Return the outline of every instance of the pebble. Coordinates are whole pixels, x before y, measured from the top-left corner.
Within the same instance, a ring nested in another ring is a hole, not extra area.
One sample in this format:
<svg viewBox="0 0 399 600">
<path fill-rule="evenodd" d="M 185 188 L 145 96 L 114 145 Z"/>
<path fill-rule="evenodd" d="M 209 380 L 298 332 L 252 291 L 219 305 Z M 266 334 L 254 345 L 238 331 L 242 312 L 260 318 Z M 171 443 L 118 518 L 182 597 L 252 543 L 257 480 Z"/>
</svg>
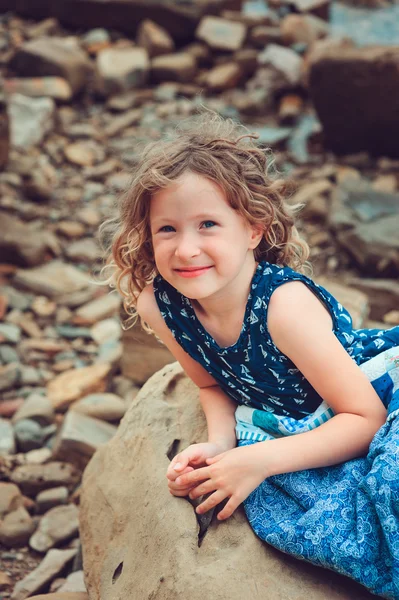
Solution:
<svg viewBox="0 0 399 600">
<path fill-rule="evenodd" d="M 57 506 L 48 510 L 44 516 L 40 520 L 38 527 L 29 540 L 29 544 L 32 549 L 38 552 L 44 553 L 59 544 L 77 535 L 79 530 L 78 509 L 73 503 L 65 506 Z"/>
<path fill-rule="evenodd" d="M 81 325 L 90 325 L 102 320 L 115 314 L 118 314 L 121 306 L 121 297 L 116 293 L 109 293 L 98 298 L 80 307 L 75 313 L 73 317 L 74 322 Z"/>
<path fill-rule="evenodd" d="M 13 428 L 10 422 L 0 417 L 0 456 L 4 455 L 13 454 L 16 452 L 16 448 L 14 432 Z"/>
<path fill-rule="evenodd" d="M 48 424 L 53 422 L 54 416 L 54 409 L 51 402 L 46 396 L 34 393 L 27 398 L 19 409 L 15 414 L 13 418 L 13 423 L 15 424 L 19 421 L 25 419 L 34 419 L 42 424 Z"/>
<path fill-rule="evenodd" d="M 15 484 L 11 483 L 4 482 L 0 482 L 0 520 L 7 514 L 16 510 L 22 505 L 23 501 L 21 493 L 19 489 Z"/>
<path fill-rule="evenodd" d="M 52 488 L 41 492 L 37 495 L 36 499 L 37 513 L 42 514 L 55 507 L 61 505 L 67 504 L 69 496 L 68 488 L 61 486 L 60 487 Z"/>
<path fill-rule="evenodd" d="M 1 345 L 0 343 L 0 362 L 4 364 L 16 363 L 19 362 L 19 356 L 17 350 L 11 346 L 2 343 Z"/>
<path fill-rule="evenodd" d="M 67 371 L 57 376 L 48 384 L 47 389 L 48 396 L 56 410 L 64 409 L 72 402 L 92 392 L 101 392 L 105 391 L 106 385 L 105 379 L 111 369 L 110 364 L 106 364 L 95 365 Z"/>
<path fill-rule="evenodd" d="M 45 443 L 48 438 L 56 432 L 56 425 L 50 425 L 46 427 L 42 427 L 38 422 L 32 419 L 26 419 L 26 418 L 18 421 L 14 426 L 14 433 L 18 447 L 21 452 L 27 452 L 36 449 L 40 449 Z"/>
<path fill-rule="evenodd" d="M 0 342 L 2 341 L 11 342 L 15 344 L 19 342 L 21 338 L 21 329 L 16 325 L 8 323 L 0 323 Z"/>
<path fill-rule="evenodd" d="M 120 339 L 122 332 L 121 326 L 119 321 L 114 318 L 109 318 L 98 322 L 90 329 L 92 339 L 98 344 L 102 344 L 106 342 L 116 341 Z"/>
<path fill-rule="evenodd" d="M 25 402 L 22 398 L 15 398 L 11 400 L 4 400 L 0 402 L 0 417 L 11 418 Z"/>
<path fill-rule="evenodd" d="M 24 495 L 35 497 L 39 492 L 52 487 L 66 486 L 69 489 L 73 488 L 79 481 L 81 474 L 79 470 L 71 464 L 58 461 L 53 461 L 45 464 L 29 464 L 16 467 L 12 473 L 11 478 L 12 482 L 16 484 Z"/>
<path fill-rule="evenodd" d="M 126 411 L 126 405 L 123 399 L 115 394 L 109 393 L 102 394 L 91 394 L 83 398 L 71 405 L 70 410 L 95 418 L 106 421 L 119 421 L 124 415 Z"/>
<path fill-rule="evenodd" d="M 34 521 L 24 507 L 21 506 L 12 512 L 8 513 L 4 518 L 0 524 L 0 542 L 5 546 L 9 548 L 13 548 L 26 546 L 34 530 L 35 526 Z"/>
<path fill-rule="evenodd" d="M 25 454 L 25 458 L 26 464 L 43 464 L 49 461 L 51 457 L 52 453 L 50 449 L 45 447 L 39 449 L 30 451 Z"/>
</svg>

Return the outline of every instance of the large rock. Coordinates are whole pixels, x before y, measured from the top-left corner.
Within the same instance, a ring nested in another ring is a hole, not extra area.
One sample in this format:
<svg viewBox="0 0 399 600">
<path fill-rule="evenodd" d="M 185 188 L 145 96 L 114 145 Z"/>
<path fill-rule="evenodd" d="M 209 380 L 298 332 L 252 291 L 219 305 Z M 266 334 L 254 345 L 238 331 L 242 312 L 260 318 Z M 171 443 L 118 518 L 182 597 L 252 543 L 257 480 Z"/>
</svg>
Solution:
<svg viewBox="0 0 399 600">
<path fill-rule="evenodd" d="M 208 12 L 220 12 L 223 8 L 240 9 L 243 0 L 205 0 L 201 2 L 194 2 L 184 3 L 161 0 L 93 0 L 51 0 L 0 0 L 0 12 L 13 11 L 27 17 L 38 19 L 45 18 L 50 16 L 55 17 L 62 23 L 73 28 L 88 29 L 95 27 L 103 27 L 107 29 L 113 29 L 130 34 L 135 34 L 140 23 L 145 19 L 149 18 L 163 27 L 177 40 L 184 41 L 191 41 L 196 27 L 202 16 Z"/>
<path fill-rule="evenodd" d="M 68 82 L 73 92 L 78 92 L 86 84 L 88 76 L 91 70 L 91 66 L 86 54 L 81 49 L 77 43 L 64 38 L 48 37 L 42 38 L 30 41 L 21 46 L 14 56 L 10 64 L 11 68 L 20 75 L 28 77 L 37 76 L 49 76 L 60 77 Z"/>
<path fill-rule="evenodd" d="M 80 524 L 85 580 L 90 600 L 108 600 L 153 598 L 157 600 L 202 600 L 207 597 L 216 600 L 268 599 L 313 600 L 365 600 L 372 597 L 354 583 L 337 575 L 294 560 L 264 544 L 253 533 L 240 507 L 226 522 L 209 521 L 210 514 L 200 517 L 201 529 L 191 501 L 171 496 L 166 485 L 165 474 L 170 459 L 188 444 L 205 440 L 205 421 L 199 405 L 197 390 L 177 364 L 167 366 L 148 381 L 132 404 L 115 437 L 95 454 L 85 471 L 81 490 Z"/>
<path fill-rule="evenodd" d="M 323 45 L 314 51 L 310 57 L 309 87 L 312 99 L 323 127 L 326 146 L 339 154 L 367 151 L 373 155 L 399 156 L 399 145 L 397 141 L 399 136 L 398 102 L 399 92 L 399 47 L 370 47 L 358 48 L 347 46 Z"/>
</svg>

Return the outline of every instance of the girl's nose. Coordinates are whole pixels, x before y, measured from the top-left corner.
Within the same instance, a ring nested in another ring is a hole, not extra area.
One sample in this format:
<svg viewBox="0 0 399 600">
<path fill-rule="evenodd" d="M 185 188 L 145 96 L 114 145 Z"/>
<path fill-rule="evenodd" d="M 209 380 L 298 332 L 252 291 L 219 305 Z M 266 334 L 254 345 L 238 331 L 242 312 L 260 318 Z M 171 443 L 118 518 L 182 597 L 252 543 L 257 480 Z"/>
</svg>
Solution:
<svg viewBox="0 0 399 600">
<path fill-rule="evenodd" d="M 200 250 L 194 236 L 185 235 L 180 237 L 177 244 L 175 251 L 176 256 L 183 260 L 187 260 L 200 254 Z"/>
</svg>

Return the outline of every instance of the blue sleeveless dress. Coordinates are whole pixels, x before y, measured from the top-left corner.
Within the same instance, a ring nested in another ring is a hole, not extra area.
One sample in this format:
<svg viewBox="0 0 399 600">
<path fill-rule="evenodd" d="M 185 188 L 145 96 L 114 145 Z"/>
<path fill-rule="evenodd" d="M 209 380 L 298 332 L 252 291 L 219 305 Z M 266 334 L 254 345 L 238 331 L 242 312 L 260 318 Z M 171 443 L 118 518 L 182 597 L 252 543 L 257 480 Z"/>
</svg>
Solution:
<svg viewBox="0 0 399 600">
<path fill-rule="evenodd" d="M 187 353 L 210 373 L 226 393 L 237 402 L 236 431 L 239 445 L 246 445 L 287 435 L 293 435 L 316 427 L 333 416 L 333 412 L 289 359 L 274 344 L 267 328 L 267 312 L 271 295 L 278 286 L 290 281 L 303 281 L 330 311 L 334 333 L 348 353 L 366 374 L 388 411 L 387 421 L 374 438 L 367 456 L 340 465 L 274 476 L 267 479 L 249 495 L 243 504 L 250 523 L 259 537 L 282 551 L 352 577 L 373 592 L 387 598 L 399 599 L 399 326 L 388 330 L 370 329 L 353 329 L 351 316 L 330 293 L 307 277 L 289 268 L 260 262 L 253 277 L 240 336 L 236 343 L 226 348 L 220 347 L 200 323 L 190 302 L 159 275 L 154 279 L 154 293 L 163 318 L 177 341 Z"/>
</svg>

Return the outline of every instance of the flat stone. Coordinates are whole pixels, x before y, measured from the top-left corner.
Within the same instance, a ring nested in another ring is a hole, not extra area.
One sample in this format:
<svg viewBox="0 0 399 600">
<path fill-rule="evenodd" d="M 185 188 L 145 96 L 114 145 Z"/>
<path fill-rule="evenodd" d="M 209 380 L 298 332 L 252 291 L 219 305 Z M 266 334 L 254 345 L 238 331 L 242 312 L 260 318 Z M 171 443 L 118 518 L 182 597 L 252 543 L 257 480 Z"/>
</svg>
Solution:
<svg viewBox="0 0 399 600">
<path fill-rule="evenodd" d="M 66 249 L 66 253 L 67 257 L 73 261 L 78 262 L 88 263 L 92 264 L 101 257 L 101 251 L 98 242 L 91 237 L 89 238 L 85 238 L 69 243 Z"/>
<path fill-rule="evenodd" d="M 52 261 L 40 267 L 24 270 L 22 269 L 18 270 L 13 280 L 16 285 L 20 285 L 32 291 L 55 299 L 64 294 L 70 294 L 81 291 L 89 286 L 90 280 L 89 276 L 76 268 L 60 261 Z"/>
<path fill-rule="evenodd" d="M 68 411 L 64 419 L 63 424 L 53 448 L 53 456 L 60 460 L 67 460 L 78 467 L 84 469 L 90 459 L 100 446 L 107 443 L 116 434 L 117 427 L 105 422 L 74 411 Z"/>
<path fill-rule="evenodd" d="M 241 48 L 246 37 L 247 31 L 247 27 L 242 23 L 234 22 L 214 16 L 205 16 L 201 21 L 195 33 L 196 38 L 207 43 L 212 48 L 218 50 L 223 50 L 234 51 Z"/>
<path fill-rule="evenodd" d="M 149 19 L 146 19 L 140 23 L 137 34 L 137 41 L 138 45 L 146 49 L 149 56 L 152 57 L 173 52 L 175 48 L 174 40 L 165 29 Z"/>
<path fill-rule="evenodd" d="M 40 492 L 46 489 L 62 486 L 66 486 L 69 489 L 73 489 L 80 480 L 81 473 L 76 467 L 69 463 L 55 461 L 44 464 L 29 464 L 16 467 L 12 473 L 11 478 L 12 482 L 16 484 L 24 495 L 35 497 Z"/>
<path fill-rule="evenodd" d="M 37 510 L 40 515 L 55 507 L 60 505 L 64 505 L 68 503 L 69 494 L 68 490 L 64 485 L 59 487 L 53 488 L 40 492 L 37 496 L 35 501 L 36 501 Z"/>
<path fill-rule="evenodd" d="M 57 506 L 49 510 L 41 519 L 38 527 L 29 540 L 30 547 L 36 551 L 45 553 L 50 549 L 59 544 L 72 538 L 77 536 L 79 527 L 78 514 L 78 509 L 73 503 L 65 506 Z"/>
<path fill-rule="evenodd" d="M 18 49 L 11 62 L 11 68 L 16 71 L 19 75 L 30 77 L 35 76 L 51 76 L 60 77 L 67 81 L 71 88 L 74 94 L 81 90 L 87 83 L 88 76 L 91 71 L 91 66 L 86 55 L 75 40 L 69 38 L 43 37 L 42 38 L 29 41 L 24 44 Z"/>
<path fill-rule="evenodd" d="M 149 73 L 149 59 L 147 51 L 143 48 L 134 47 L 132 48 L 108 48 L 101 51 L 97 54 L 96 64 L 97 70 L 97 89 L 107 96 L 128 91 L 135 88 L 141 87 L 146 83 Z"/>
<path fill-rule="evenodd" d="M 104 134 L 108 137 L 113 137 L 121 133 L 125 129 L 139 123 L 143 113 L 141 109 L 132 109 L 127 111 L 121 115 L 113 118 L 104 129 Z M 102 173 L 103 177 L 111 173 L 115 170 L 115 163 L 109 162 L 105 164 L 111 168 L 103 168 Z"/>
<path fill-rule="evenodd" d="M 25 508 L 21 506 L 14 511 L 7 514 L 0 524 L 0 543 L 9 548 L 22 547 L 26 545 L 35 527 L 33 520 Z"/>
<path fill-rule="evenodd" d="M 30 451 L 25 454 L 25 458 L 26 464 L 43 464 L 49 461 L 51 457 L 52 453 L 50 449 L 45 447 L 39 449 Z"/>
<path fill-rule="evenodd" d="M 89 54 L 96 55 L 100 51 L 111 46 L 111 39 L 109 33 L 106 29 L 102 28 L 95 28 L 85 34 L 82 39 L 82 44 Z"/>
<path fill-rule="evenodd" d="M 14 387 L 20 382 L 21 378 L 21 366 L 17 363 L 12 363 L 5 366 L 0 366 L 0 391 L 4 391 Z"/>
<path fill-rule="evenodd" d="M 0 418 L 0 456 L 4 455 L 13 454 L 16 452 L 15 437 L 13 428 L 11 424 L 8 420 Z"/>
<path fill-rule="evenodd" d="M 24 401 L 22 398 L 15 398 L 10 400 L 4 400 L 0 402 L 0 417 L 8 418 L 8 419 L 12 418 L 19 408 L 23 405 Z"/>
<path fill-rule="evenodd" d="M 45 396 L 34 393 L 27 398 L 22 406 L 15 414 L 12 420 L 13 424 L 23 419 L 35 419 L 44 424 L 52 423 L 54 419 L 54 409 L 49 399 Z"/>
<path fill-rule="evenodd" d="M 0 341 L 2 342 L 7 341 L 5 342 L 10 342 L 15 344 L 19 342 L 21 338 L 21 329 L 17 326 L 11 323 L 0 323 Z"/>
<path fill-rule="evenodd" d="M 177 53 L 164 55 L 153 58 L 151 62 L 151 78 L 157 82 L 168 81 L 191 82 L 197 70 L 195 58 L 190 53 L 184 52 L 179 52 Z"/>
<path fill-rule="evenodd" d="M 34 230 L 14 215 L 1 211 L 0 214 L 0 251 L 3 262 L 23 267 L 32 267 L 43 263 L 47 254 L 51 250 L 49 232 Z"/>
<path fill-rule="evenodd" d="M 270 65 L 284 76 L 286 80 L 289 84 L 295 85 L 300 82 L 302 75 L 302 59 L 296 52 L 291 49 L 274 44 L 269 44 L 266 49 L 259 54 L 259 63 L 262 65 Z"/>
<path fill-rule="evenodd" d="M 236 62 L 231 62 L 229 63 L 221 64 L 208 71 L 205 81 L 206 81 L 206 86 L 212 91 L 216 92 L 234 88 L 238 83 L 242 75 L 241 67 Z"/>
<path fill-rule="evenodd" d="M 54 124 L 55 104 L 51 98 L 32 98 L 16 93 L 10 96 L 8 107 L 8 112 L 10 121 L 11 145 L 17 148 L 25 148 L 38 145 L 53 128 Z"/>
<path fill-rule="evenodd" d="M 11 483 L 4 482 L 0 482 L 0 520 L 7 514 L 16 510 L 23 505 L 23 499 L 21 493 L 19 489 L 15 484 Z"/>
<path fill-rule="evenodd" d="M 96 154 L 91 144 L 83 142 L 76 142 L 76 143 L 67 145 L 64 150 L 65 155 L 68 161 L 75 165 L 82 166 L 92 166 L 96 161 Z"/>
<path fill-rule="evenodd" d="M 290 14 L 285 16 L 280 23 L 281 37 L 284 44 L 289 45 L 300 43 L 306 44 L 306 46 L 309 46 L 317 40 L 326 37 L 329 33 L 329 28 L 327 23 L 323 20 L 313 15 Z"/>
<path fill-rule="evenodd" d="M 75 313 L 73 317 L 73 322 L 80 325 L 90 325 L 109 317 L 118 314 L 119 312 L 122 300 L 119 294 L 115 293 L 111 293 L 102 296 L 80 307 Z"/>
<path fill-rule="evenodd" d="M 120 321 L 114 318 L 109 318 L 98 322 L 92 326 L 91 330 L 91 335 L 94 341 L 100 344 L 112 341 L 118 341 L 121 337 L 122 331 Z"/>
<path fill-rule="evenodd" d="M 43 560 L 38 567 L 31 572 L 24 578 L 16 584 L 10 600 L 25 600 L 32 597 L 32 595 L 40 590 L 46 585 L 50 583 L 56 576 L 60 574 L 69 562 L 75 557 L 77 550 L 75 549 L 66 550 L 50 549 Z M 44 596 L 37 596 L 36 599 L 41 598 L 51 598 L 51 596 L 55 596 L 54 600 L 67 600 L 61 597 L 58 599 L 56 593 Z M 77 598 L 73 600 L 79 600 Z"/>
<path fill-rule="evenodd" d="M 48 438 L 56 432 L 56 426 L 52 425 L 45 427 L 41 426 L 38 422 L 32 419 L 20 419 L 14 426 L 14 433 L 19 451 L 26 452 L 41 448 L 45 443 Z"/>
<path fill-rule="evenodd" d="M 106 378 L 110 370 L 110 364 L 100 364 L 77 369 L 73 369 L 65 372 L 59 375 L 49 382 L 47 389 L 48 396 L 53 405 L 56 410 L 61 410 L 67 408 L 69 404 L 92 392 L 100 392 L 105 391 L 106 385 Z"/>
<path fill-rule="evenodd" d="M 109 393 L 102 394 L 91 394 L 72 404 L 69 410 L 78 412 L 94 418 L 106 421 L 119 421 L 124 415 L 126 411 L 126 405 L 123 399 L 115 394 Z"/>
<path fill-rule="evenodd" d="M 72 90 L 68 82 L 64 79 L 60 77 L 28 77 L 24 78 L 19 78 L 5 79 L 3 83 L 4 91 L 8 94 L 16 93 L 32 97 L 49 97 L 55 100 L 70 101 L 73 95 Z"/>
</svg>

